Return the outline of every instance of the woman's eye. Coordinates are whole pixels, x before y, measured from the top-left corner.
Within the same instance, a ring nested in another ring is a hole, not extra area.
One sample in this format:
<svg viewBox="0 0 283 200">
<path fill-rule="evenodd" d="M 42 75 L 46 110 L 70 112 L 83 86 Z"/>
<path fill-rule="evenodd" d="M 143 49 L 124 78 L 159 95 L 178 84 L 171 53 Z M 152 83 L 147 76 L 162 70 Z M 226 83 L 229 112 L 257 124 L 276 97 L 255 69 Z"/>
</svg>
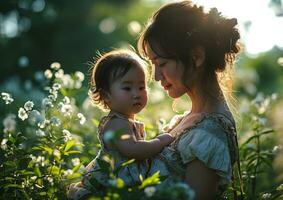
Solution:
<svg viewBox="0 0 283 200">
<path fill-rule="evenodd" d="M 167 63 L 168 62 L 164 62 L 160 64 L 159 63 L 159 67 L 162 67 L 166 65 Z"/>
</svg>

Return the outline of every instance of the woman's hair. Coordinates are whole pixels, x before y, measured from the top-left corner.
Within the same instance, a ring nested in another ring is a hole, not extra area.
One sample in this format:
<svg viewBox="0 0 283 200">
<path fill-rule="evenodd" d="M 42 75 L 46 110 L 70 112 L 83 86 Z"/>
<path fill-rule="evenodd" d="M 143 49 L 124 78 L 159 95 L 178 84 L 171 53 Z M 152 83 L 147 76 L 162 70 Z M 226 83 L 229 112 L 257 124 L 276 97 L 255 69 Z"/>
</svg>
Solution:
<svg viewBox="0 0 283 200">
<path fill-rule="evenodd" d="M 110 110 L 105 100 L 105 95 L 110 92 L 110 86 L 117 80 L 123 77 L 132 67 L 136 67 L 138 66 L 143 68 L 146 75 L 146 70 L 145 63 L 137 54 L 130 50 L 121 49 L 117 49 L 104 54 L 105 55 L 100 55 L 94 63 L 92 63 L 89 95 L 91 99 L 100 109 L 105 110 Z"/>
<path fill-rule="evenodd" d="M 201 46 L 205 51 L 205 63 L 206 63 L 202 79 L 205 92 L 209 92 L 209 82 L 211 77 L 217 77 L 226 98 L 231 92 L 232 88 L 230 73 L 227 73 L 227 67 L 228 65 L 232 66 L 236 56 L 240 49 L 240 45 L 238 42 L 240 35 L 236 27 L 237 21 L 235 18 L 229 19 L 222 16 L 220 12 L 218 12 L 216 8 L 212 8 L 209 12 L 204 12 L 203 7 L 194 5 L 189 1 L 183 1 L 165 5 L 155 12 L 145 29 L 141 34 L 138 43 L 138 48 L 139 52 L 143 57 L 147 57 L 146 49 L 149 44 L 154 53 L 163 58 L 178 60 L 182 62 L 185 66 L 185 70 L 183 76 L 183 81 L 185 84 L 186 75 L 188 68 L 193 67 L 194 63 L 191 53 L 197 47 Z"/>
</svg>

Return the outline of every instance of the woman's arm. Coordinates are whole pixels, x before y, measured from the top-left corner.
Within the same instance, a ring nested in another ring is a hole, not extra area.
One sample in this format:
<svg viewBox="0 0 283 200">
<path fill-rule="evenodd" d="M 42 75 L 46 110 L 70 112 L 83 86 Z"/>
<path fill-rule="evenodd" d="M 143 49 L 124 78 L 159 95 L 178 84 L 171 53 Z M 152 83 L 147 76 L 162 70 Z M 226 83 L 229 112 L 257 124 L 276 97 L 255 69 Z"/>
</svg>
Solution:
<svg viewBox="0 0 283 200">
<path fill-rule="evenodd" d="M 164 133 L 159 135 L 155 138 L 151 140 L 147 141 L 141 140 L 136 140 L 136 139 L 132 130 L 131 124 L 126 121 L 122 119 L 116 118 L 114 118 L 109 121 L 106 126 L 104 132 L 109 131 L 115 131 L 122 130 L 123 132 L 120 139 L 117 140 L 114 145 L 115 145 L 122 155 L 127 156 L 125 157 L 133 158 L 138 160 L 142 160 L 153 156 L 160 152 L 164 147 L 174 141 L 174 137 L 167 133 Z"/>
<path fill-rule="evenodd" d="M 206 167 L 201 161 L 197 160 L 192 160 L 187 166 L 185 177 L 185 180 L 188 184 L 195 192 L 195 200 L 211 200 L 215 198 L 216 193 L 218 189 L 219 177 L 216 172 L 216 171 Z"/>
</svg>

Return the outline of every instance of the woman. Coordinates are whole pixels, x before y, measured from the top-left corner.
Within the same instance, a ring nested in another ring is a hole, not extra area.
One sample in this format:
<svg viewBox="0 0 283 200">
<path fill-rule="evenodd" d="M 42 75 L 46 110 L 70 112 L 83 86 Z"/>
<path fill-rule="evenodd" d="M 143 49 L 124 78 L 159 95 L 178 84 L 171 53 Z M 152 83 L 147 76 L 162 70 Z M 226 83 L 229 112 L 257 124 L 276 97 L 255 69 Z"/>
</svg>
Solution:
<svg viewBox="0 0 283 200">
<path fill-rule="evenodd" d="M 184 116 L 183 120 L 194 121 L 197 115 L 199 120 L 194 122 L 194 126 L 182 132 L 176 140 L 169 147 L 164 149 L 161 154 L 166 162 L 172 178 L 183 180 L 195 190 L 197 200 L 212 199 L 226 185 L 232 180 L 232 166 L 238 158 L 238 153 L 235 123 L 230 110 L 229 101 L 231 94 L 231 80 L 228 72 L 231 68 L 236 55 L 240 50 L 238 42 L 240 35 L 236 28 L 237 20 L 224 18 L 215 8 L 206 13 L 203 8 L 192 4 L 188 1 L 175 3 L 170 3 L 160 8 L 152 17 L 139 39 L 138 45 L 140 54 L 151 61 L 154 67 L 154 79 L 159 82 L 170 97 L 177 98 L 185 94 L 189 96 L 192 102 L 192 107 L 189 113 Z"/>
</svg>

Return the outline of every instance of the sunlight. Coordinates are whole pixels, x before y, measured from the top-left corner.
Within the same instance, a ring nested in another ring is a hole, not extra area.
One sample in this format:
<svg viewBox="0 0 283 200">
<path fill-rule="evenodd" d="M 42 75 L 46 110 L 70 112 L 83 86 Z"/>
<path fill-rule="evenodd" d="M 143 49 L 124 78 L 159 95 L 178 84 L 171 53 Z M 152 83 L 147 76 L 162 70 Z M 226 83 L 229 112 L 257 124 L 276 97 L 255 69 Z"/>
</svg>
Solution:
<svg viewBox="0 0 283 200">
<path fill-rule="evenodd" d="M 277 17 L 274 12 L 269 6 L 271 0 L 263 0 L 259 1 L 251 0 L 252 1 L 238 0 L 239 1 L 231 0 L 227 1 L 223 0 L 191 0 L 195 3 L 203 6 L 207 10 L 212 7 L 217 7 L 220 12 L 225 16 L 230 17 L 234 17 L 238 19 L 239 27 L 241 33 L 242 39 L 241 39 L 245 46 L 246 51 L 250 54 L 254 55 L 262 52 L 270 50 L 275 45 L 283 49 L 283 18 Z M 170 0 L 165 2 L 171 2 Z"/>
</svg>

